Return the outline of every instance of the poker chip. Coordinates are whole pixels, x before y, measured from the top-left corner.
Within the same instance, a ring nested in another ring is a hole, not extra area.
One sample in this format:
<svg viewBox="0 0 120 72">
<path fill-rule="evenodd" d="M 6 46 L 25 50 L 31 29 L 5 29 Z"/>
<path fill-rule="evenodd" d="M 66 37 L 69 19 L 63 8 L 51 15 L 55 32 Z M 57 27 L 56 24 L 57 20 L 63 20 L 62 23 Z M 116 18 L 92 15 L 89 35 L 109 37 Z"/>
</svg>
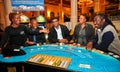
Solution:
<svg viewBox="0 0 120 72">
<path fill-rule="evenodd" d="M 79 50 L 77 51 L 81 53 L 81 50 Z"/>
<path fill-rule="evenodd" d="M 94 48 L 91 50 L 94 52 L 97 50 Z"/>
<path fill-rule="evenodd" d="M 113 57 L 118 58 L 120 57 L 117 55 L 113 55 Z"/>
<path fill-rule="evenodd" d="M 63 47 L 60 47 L 60 49 L 63 49 Z"/>
<path fill-rule="evenodd" d="M 103 54 L 104 52 L 100 50 L 95 50 L 98 52 Z"/>
<path fill-rule="evenodd" d="M 109 52 L 108 55 L 113 55 L 115 53 Z"/>
<path fill-rule="evenodd" d="M 40 46 L 38 42 L 37 45 L 38 46 Z"/>
<path fill-rule="evenodd" d="M 79 64 L 79 67 L 82 68 L 86 68 L 91 69 L 91 65 L 87 64 Z"/>
</svg>

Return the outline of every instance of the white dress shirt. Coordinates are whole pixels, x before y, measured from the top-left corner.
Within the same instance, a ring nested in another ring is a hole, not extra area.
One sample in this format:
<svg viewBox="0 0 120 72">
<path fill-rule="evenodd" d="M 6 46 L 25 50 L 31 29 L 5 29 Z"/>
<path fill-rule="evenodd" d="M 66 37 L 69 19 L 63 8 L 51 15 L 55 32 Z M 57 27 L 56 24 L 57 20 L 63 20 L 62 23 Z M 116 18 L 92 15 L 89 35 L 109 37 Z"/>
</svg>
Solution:
<svg viewBox="0 0 120 72">
<path fill-rule="evenodd" d="M 59 25 L 58 29 L 55 27 L 54 27 L 57 33 L 57 39 L 63 39 L 61 28 Z"/>
</svg>

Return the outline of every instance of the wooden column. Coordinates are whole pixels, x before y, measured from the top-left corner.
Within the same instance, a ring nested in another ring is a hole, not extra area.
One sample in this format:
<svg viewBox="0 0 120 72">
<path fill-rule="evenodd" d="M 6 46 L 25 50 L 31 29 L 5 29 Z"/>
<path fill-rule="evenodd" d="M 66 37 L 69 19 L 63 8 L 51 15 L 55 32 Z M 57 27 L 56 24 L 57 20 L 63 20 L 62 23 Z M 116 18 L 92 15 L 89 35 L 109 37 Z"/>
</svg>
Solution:
<svg viewBox="0 0 120 72">
<path fill-rule="evenodd" d="M 94 0 L 94 13 L 104 13 L 105 11 L 105 0 Z"/>
<path fill-rule="evenodd" d="M 119 1 L 118 10 L 120 10 L 120 0 Z"/>
<path fill-rule="evenodd" d="M 64 17 L 62 7 L 63 9 L 62 4 L 62 0 L 60 0 L 59 9 L 59 22 L 63 24 L 64 22 Z"/>
<path fill-rule="evenodd" d="M 13 1 L 9 0 L 4 0 L 5 9 L 5 13 L 6 25 L 10 25 L 9 14 L 11 11 L 12 13 L 12 6 L 11 2 Z"/>
<path fill-rule="evenodd" d="M 6 26 L 5 15 L 4 3 L 3 0 L 0 0 L 0 10 L 1 8 L 0 15 L 0 27 L 3 31 Z"/>
<path fill-rule="evenodd" d="M 77 23 L 77 0 L 71 0 L 71 21 L 72 29 L 74 29 L 74 28 Z"/>
<path fill-rule="evenodd" d="M 82 5 L 82 14 L 86 14 L 87 12 L 87 6 L 86 2 L 83 2 Z"/>
</svg>

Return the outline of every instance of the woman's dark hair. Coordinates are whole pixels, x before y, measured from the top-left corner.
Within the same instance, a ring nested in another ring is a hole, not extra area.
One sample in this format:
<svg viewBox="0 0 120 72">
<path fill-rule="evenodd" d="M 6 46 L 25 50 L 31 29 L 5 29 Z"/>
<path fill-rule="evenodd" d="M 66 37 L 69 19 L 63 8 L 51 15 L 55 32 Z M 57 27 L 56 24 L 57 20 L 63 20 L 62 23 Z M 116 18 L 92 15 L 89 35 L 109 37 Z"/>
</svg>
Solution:
<svg viewBox="0 0 120 72">
<path fill-rule="evenodd" d="M 79 17 L 82 16 L 84 16 L 87 22 L 88 20 L 88 18 L 86 14 L 80 14 Z"/>
<path fill-rule="evenodd" d="M 21 15 L 17 12 L 13 12 L 9 14 L 9 19 L 11 22 L 12 25 L 13 23 L 12 19 L 17 15 Z"/>
<path fill-rule="evenodd" d="M 86 14 L 80 14 L 79 17 L 82 16 L 84 16 L 86 19 Z"/>
<path fill-rule="evenodd" d="M 101 19 L 105 19 L 105 22 L 114 27 L 117 32 L 118 32 L 118 31 L 115 26 L 112 22 L 108 17 L 108 16 L 102 13 L 96 15 L 101 17 Z"/>
</svg>

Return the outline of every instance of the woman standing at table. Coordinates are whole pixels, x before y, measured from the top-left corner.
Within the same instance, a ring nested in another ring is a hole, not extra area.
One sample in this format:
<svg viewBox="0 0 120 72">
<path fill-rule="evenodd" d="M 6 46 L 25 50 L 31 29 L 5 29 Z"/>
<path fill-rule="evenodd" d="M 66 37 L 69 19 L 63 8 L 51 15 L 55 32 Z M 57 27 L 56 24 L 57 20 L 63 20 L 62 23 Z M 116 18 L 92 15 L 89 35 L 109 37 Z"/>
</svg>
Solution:
<svg viewBox="0 0 120 72">
<path fill-rule="evenodd" d="M 38 30 L 32 30 L 25 26 L 20 24 L 20 14 L 16 13 L 12 13 L 8 16 L 10 17 L 11 25 L 5 28 L 5 31 L 4 31 L 2 39 L 0 43 L 0 48 L 2 48 L 2 49 L 3 56 L 7 56 L 11 55 L 9 56 L 16 55 L 20 55 L 25 53 L 23 52 L 19 52 L 22 50 L 19 50 L 21 46 L 24 46 L 27 39 L 27 37 L 30 33 L 32 35 L 42 33 L 43 31 L 46 32 L 45 28 L 44 30 L 36 29 Z"/>
<path fill-rule="evenodd" d="M 28 28 L 25 26 L 20 24 L 20 14 L 16 13 L 10 13 L 9 17 L 11 22 L 11 25 L 7 26 L 9 27 L 6 27 L 2 37 L 2 39 L 0 43 L 0 49 L 2 49 L 2 53 L 4 57 L 8 56 L 23 55 L 26 53 L 19 48 L 22 46 L 24 46 L 27 38 L 28 33 L 29 34 L 37 34 L 41 33 L 41 30 L 38 30 L 32 31 Z M 19 69 L 22 67 L 15 67 L 17 68 L 17 72 L 23 72 L 21 70 L 23 69 Z"/>
</svg>

